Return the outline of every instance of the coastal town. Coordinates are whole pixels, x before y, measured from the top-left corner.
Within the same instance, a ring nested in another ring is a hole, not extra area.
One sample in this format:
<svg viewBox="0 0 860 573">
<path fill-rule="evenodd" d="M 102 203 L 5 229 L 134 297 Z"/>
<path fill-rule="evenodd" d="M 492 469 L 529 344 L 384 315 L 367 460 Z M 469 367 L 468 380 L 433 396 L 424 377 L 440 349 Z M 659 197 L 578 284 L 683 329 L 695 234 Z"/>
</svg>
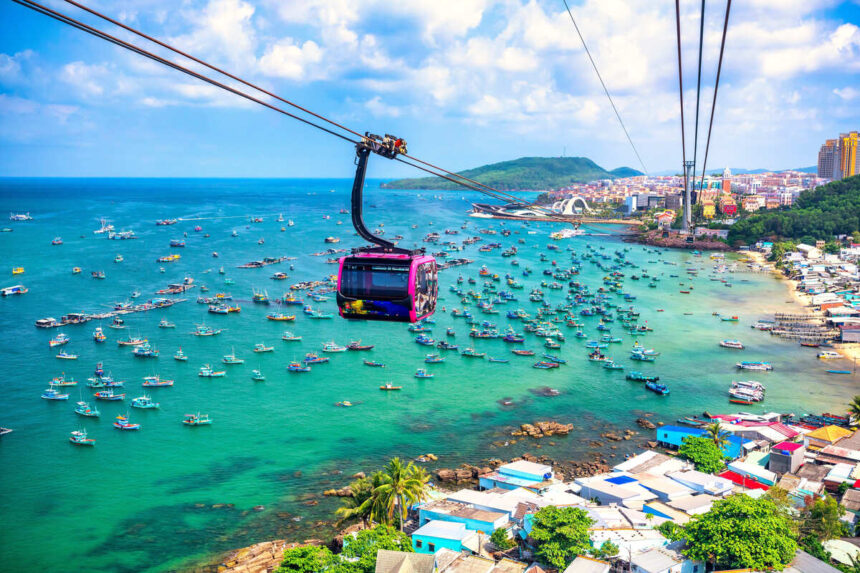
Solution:
<svg viewBox="0 0 860 573">
<path fill-rule="evenodd" d="M 798 573 L 854 572 L 860 517 L 860 432 L 856 428 L 860 406 L 856 398 L 849 416 L 826 414 L 797 421 L 778 414 L 713 414 L 683 426 L 642 423 L 646 448 L 615 465 L 572 466 L 528 453 L 507 462 L 497 459 L 428 473 L 422 468 L 395 460 L 379 474 L 381 480 L 401 480 L 402 496 L 384 503 L 410 503 L 387 517 L 366 503 L 368 477 L 359 473 L 351 485 L 325 494 L 346 498 L 344 516 L 362 522 L 345 530 L 331 544 L 268 542 L 229 555 L 213 570 L 235 573 L 257 571 L 360 571 L 382 573 L 539 573 L 546 572 L 583 573 L 619 571 L 674 573 L 732 568 L 759 544 L 772 544 L 773 551 L 757 553 L 758 566 L 745 571 L 783 570 Z M 543 438 L 564 439 L 570 428 L 561 423 L 541 422 L 525 425 L 513 434 L 530 436 L 535 445 Z M 769 517 L 795 523 L 806 535 L 796 540 L 790 529 L 767 531 L 744 526 L 744 519 L 763 520 Z M 723 529 L 718 551 L 690 533 L 707 523 Z M 436 455 L 420 456 L 418 463 L 435 463 Z M 631 439 L 633 432 L 613 439 Z M 732 522 L 738 531 L 725 530 Z M 400 530 L 386 526 L 399 522 Z"/>
</svg>

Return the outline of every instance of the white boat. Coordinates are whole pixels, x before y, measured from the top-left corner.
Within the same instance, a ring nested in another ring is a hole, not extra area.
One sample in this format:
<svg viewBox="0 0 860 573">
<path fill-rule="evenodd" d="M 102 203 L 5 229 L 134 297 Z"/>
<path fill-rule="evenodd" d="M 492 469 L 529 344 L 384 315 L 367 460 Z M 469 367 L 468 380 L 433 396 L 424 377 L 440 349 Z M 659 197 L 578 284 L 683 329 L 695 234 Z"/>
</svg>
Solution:
<svg viewBox="0 0 860 573">
<path fill-rule="evenodd" d="M 832 351 L 822 351 L 817 354 L 817 358 L 825 360 L 832 359 L 838 359 L 842 357 L 838 352 Z"/>
<path fill-rule="evenodd" d="M 721 340 L 719 344 L 721 347 L 737 349 L 744 349 L 744 345 L 738 340 Z"/>
<path fill-rule="evenodd" d="M 100 228 L 94 231 L 95 234 L 99 234 L 110 233 L 114 231 L 114 227 L 106 218 L 100 218 Z"/>
</svg>

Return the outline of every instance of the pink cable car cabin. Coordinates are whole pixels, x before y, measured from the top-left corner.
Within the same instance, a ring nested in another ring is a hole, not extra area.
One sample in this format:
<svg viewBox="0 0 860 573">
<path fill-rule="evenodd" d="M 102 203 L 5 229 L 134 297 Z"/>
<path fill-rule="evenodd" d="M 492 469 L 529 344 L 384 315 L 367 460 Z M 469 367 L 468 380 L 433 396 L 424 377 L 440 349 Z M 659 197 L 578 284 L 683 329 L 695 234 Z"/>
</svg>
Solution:
<svg viewBox="0 0 860 573">
<path fill-rule="evenodd" d="M 362 195 L 368 158 L 371 152 L 393 159 L 399 153 L 406 153 L 406 143 L 402 139 L 388 135 L 382 138 L 368 133 L 355 147 L 358 160 L 351 201 L 353 226 L 361 237 L 378 246 L 374 247 L 355 249 L 351 255 L 340 258 L 337 287 L 337 302 L 342 318 L 402 322 L 415 322 L 431 315 L 435 310 L 438 289 L 436 260 L 421 250 L 412 251 L 398 248 L 392 243 L 373 235 L 365 226 L 362 216 Z"/>
<path fill-rule="evenodd" d="M 407 322 L 415 322 L 431 315 L 435 310 L 438 286 L 435 258 L 421 254 L 360 252 L 340 259 L 337 300 L 341 316 L 345 318 Z"/>
</svg>

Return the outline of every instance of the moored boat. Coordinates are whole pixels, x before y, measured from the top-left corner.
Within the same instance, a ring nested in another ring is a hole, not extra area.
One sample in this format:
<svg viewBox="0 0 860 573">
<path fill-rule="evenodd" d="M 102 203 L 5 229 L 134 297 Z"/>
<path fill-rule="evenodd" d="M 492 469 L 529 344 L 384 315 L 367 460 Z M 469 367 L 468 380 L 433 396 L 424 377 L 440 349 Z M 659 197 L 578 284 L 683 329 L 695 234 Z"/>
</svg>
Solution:
<svg viewBox="0 0 860 573">
<path fill-rule="evenodd" d="M 169 387 L 174 385 L 174 380 L 161 379 L 159 375 L 153 375 L 144 377 L 143 387 Z"/>
<path fill-rule="evenodd" d="M 70 435 L 69 440 L 73 445 L 86 446 L 94 446 L 96 441 L 95 439 L 89 438 L 87 437 L 87 433 L 85 429 L 80 429 L 82 430 L 72 431 Z"/>
<path fill-rule="evenodd" d="M 222 377 L 226 376 L 226 371 L 216 371 L 212 369 L 210 365 L 205 365 L 200 368 L 198 375 L 200 377 L 206 377 L 210 378 L 217 377 Z"/>
<path fill-rule="evenodd" d="M 122 401 L 125 397 L 124 393 L 119 394 L 115 394 L 112 389 L 109 389 L 96 392 L 92 395 L 98 400 L 111 401 Z"/>
<path fill-rule="evenodd" d="M 200 414 L 199 412 L 195 414 L 185 414 L 182 423 L 187 426 L 211 425 L 212 421 L 207 414 Z"/>
<path fill-rule="evenodd" d="M 740 340 L 725 339 L 720 341 L 719 345 L 722 347 L 736 349 L 744 349 L 744 346 Z"/>
<path fill-rule="evenodd" d="M 257 369 L 253 369 L 255 370 L 252 370 L 252 380 L 257 381 L 265 381 L 266 379 L 265 375 L 263 375 L 261 371 Z"/>
<path fill-rule="evenodd" d="M 128 416 L 118 415 L 113 425 L 117 429 L 126 431 L 137 430 L 141 429 L 141 425 L 136 423 L 131 423 L 128 418 Z"/>
<path fill-rule="evenodd" d="M 288 365 L 287 370 L 290 372 L 311 372 L 311 367 L 298 362 L 293 361 Z"/>
<path fill-rule="evenodd" d="M 402 390 L 402 386 L 395 386 L 390 383 L 386 383 L 386 384 L 380 386 L 379 389 L 385 391 L 397 391 Z"/>
<path fill-rule="evenodd" d="M 772 366 L 769 362 L 753 361 L 745 361 L 743 362 L 736 363 L 736 367 L 740 369 L 748 370 L 761 371 L 768 371 L 773 370 Z"/>
<path fill-rule="evenodd" d="M 188 360 L 188 356 L 183 352 L 181 346 L 173 356 L 175 360 L 179 361 L 183 361 L 183 362 Z"/>
<path fill-rule="evenodd" d="M 54 388 L 52 383 L 49 388 L 43 391 L 41 395 L 41 399 L 60 401 L 64 401 L 69 399 L 69 394 L 62 394 Z"/>
<path fill-rule="evenodd" d="M 132 407 L 143 409 L 156 409 L 160 407 L 160 404 L 152 401 L 151 397 L 145 395 L 132 399 L 131 404 Z"/>
<path fill-rule="evenodd" d="M 267 346 L 263 343 L 256 343 L 253 352 L 258 353 L 266 353 L 275 351 L 273 346 Z"/>
<path fill-rule="evenodd" d="M 669 390 L 666 385 L 655 382 L 645 382 L 645 388 L 660 395 L 669 395 Z"/>
</svg>

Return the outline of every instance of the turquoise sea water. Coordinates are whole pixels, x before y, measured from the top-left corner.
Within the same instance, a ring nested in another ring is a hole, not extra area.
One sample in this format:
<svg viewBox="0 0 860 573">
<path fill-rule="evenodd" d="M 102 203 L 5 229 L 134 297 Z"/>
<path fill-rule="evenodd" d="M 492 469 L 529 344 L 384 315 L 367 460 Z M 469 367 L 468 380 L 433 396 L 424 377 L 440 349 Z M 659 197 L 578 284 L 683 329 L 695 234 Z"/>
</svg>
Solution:
<svg viewBox="0 0 860 573">
<path fill-rule="evenodd" d="M 0 355 L 3 361 L 1 425 L 16 430 L 0 440 L 0 569 L 10 571 L 172 571 L 213 553 L 278 536 L 304 538 L 321 532 L 313 526 L 330 515 L 337 501 L 317 496 L 323 489 L 344 484 L 351 473 L 372 470 L 394 454 L 409 458 L 432 451 L 444 466 L 536 451 L 534 442 L 494 447 L 518 423 L 549 418 L 576 424 L 575 433 L 539 450 L 560 459 L 578 459 L 590 452 L 589 441 L 606 428 L 628 428 L 643 411 L 665 422 L 704 411 L 733 412 L 725 392 L 732 379 L 757 379 L 768 385 L 767 401 L 745 411 L 819 412 L 838 409 L 856 390 L 854 377 L 829 377 L 813 351 L 750 329 L 749 324 L 786 305 L 786 286 L 766 275 L 731 274 L 732 289 L 707 278 L 713 262 L 682 251 L 655 254 L 614 236 L 584 237 L 559 242 L 562 250 L 548 255 L 565 267 L 570 259 L 568 247 L 583 255 L 587 243 L 607 254 L 628 248 L 627 258 L 662 278 L 656 289 L 628 278 L 624 288 L 638 297 L 634 304 L 654 331 L 638 340 L 662 353 L 653 365 L 628 360 L 631 337 L 614 329 L 625 340 L 606 351 L 628 369 L 656 372 L 672 391 L 662 398 L 587 360 L 583 342 L 569 329 L 561 354 L 570 364 L 550 372 L 530 368 L 533 359 L 512 356 L 502 340 L 473 340 L 476 349 L 511 359 L 507 365 L 449 355 L 445 364 L 423 364 L 428 348 L 415 344 L 405 325 L 307 319 L 296 306 L 296 323 L 267 322 L 269 308 L 250 303 L 254 287 L 279 298 L 292 282 L 320 279 L 337 268 L 310 254 L 325 249 L 324 237 L 341 236 L 339 247 L 358 246 L 347 215 L 349 180 L 0 180 L 0 212 L 31 211 L 35 221 L 8 224 L 15 232 L 0 234 L 0 287 L 20 283 L 31 289 L 27 295 L 0 300 Z M 468 325 L 440 309 L 462 306 L 448 290 L 459 275 L 475 278 L 482 263 L 501 275 L 510 272 L 526 285 L 517 302 L 499 307 L 501 315 L 475 315 L 507 327 L 506 309 L 536 310 L 527 293 L 543 279 L 539 259 L 557 225 L 505 224 L 518 234 L 485 236 L 483 241 L 513 245 L 521 238 L 518 269 L 498 251 L 479 253 L 480 243 L 465 248 L 472 265 L 440 272 L 440 301 L 433 333 L 438 340 L 453 325 L 460 348 L 469 345 Z M 187 292 L 188 301 L 167 309 L 125 316 L 128 331 L 105 328 L 109 341 L 97 346 L 91 336 L 95 323 L 60 329 L 73 339 L 64 349 L 79 355 L 78 361 L 57 360 L 47 341 L 58 332 L 34 328 L 35 319 L 69 312 L 106 310 L 139 289 L 142 300 L 184 276 L 241 300 L 241 314 L 212 315 L 194 301 L 201 290 Z M 469 201 L 460 193 L 412 193 L 381 190 L 369 185 L 366 220 L 385 224 L 386 236 L 405 235 L 404 245 L 419 244 L 425 233 L 469 224 L 469 230 L 451 238 L 459 241 L 483 228 L 503 229 L 501 222 L 466 218 Z M 129 409 L 127 403 L 99 402 L 101 419 L 83 419 L 72 411 L 97 361 L 125 383 L 128 398 L 142 394 L 142 376 L 156 374 L 176 380 L 175 387 L 150 390 L 160 410 Z M 343 345 L 357 339 L 376 346 L 372 352 L 336 354 L 308 374 L 287 374 L 285 365 L 331 340 Z M 50 379 L 64 371 L 79 380 L 68 402 L 50 402 L 38 398 Z M 115 341 L 129 333 L 145 335 L 162 353 L 157 360 L 136 359 Z M 201 364 L 216 365 L 232 348 L 246 362 L 218 380 L 197 377 Z M 115 242 L 94 234 L 100 216 L 109 218 L 118 229 L 134 229 L 139 239 Z M 771 360 L 774 373 L 737 375 L 735 361 Z M 236 269 L 243 262 L 284 254 L 298 259 L 260 269 Z M 93 449 L 70 446 L 67 435 L 82 425 L 98 443 Z M 597 290 L 605 273 L 586 260 L 578 280 Z M 209 413 L 214 425 L 188 429 L 179 422 L 186 412 Z M 121 432 L 110 427 L 114 416 L 130 411 L 141 432 Z M 703 267 L 690 296 L 678 293 L 689 265 Z M 225 330 L 220 336 L 200 339 L 188 333 L 201 322 Z M 722 338 L 740 338 L 748 347 L 742 352 L 717 347 Z M 547 385 L 561 390 L 561 396 L 543 399 L 528 390 Z M 170 217 L 201 218 L 168 227 L 155 227 L 154 220 Z M 258 341 L 275 346 L 274 354 L 256 355 L 251 350 Z M 436 374 L 432 380 L 413 379 L 414 370 L 425 366 Z M 378 385 L 389 381 L 405 387 L 402 392 L 379 392 Z M 275 217 L 280 213 L 297 223 L 282 233 Z M 156 258 L 175 251 L 183 257 L 175 263 L 159 264 Z M 302 343 L 280 341 L 284 329 L 303 336 Z M 169 249 L 169 241 L 188 233 L 185 249 Z M 720 322 L 714 312 L 740 315 L 740 323 Z M 597 318 L 586 318 L 588 338 L 597 338 Z M 186 364 L 174 361 L 171 355 L 181 346 L 190 359 Z M 260 367 L 268 381 L 253 383 L 250 371 Z M 312 306 L 336 314 L 334 299 Z M 363 366 L 364 358 L 385 362 L 384 370 Z M 289 273 L 288 281 L 269 280 L 276 270 Z M 542 352 L 541 342 L 530 335 L 526 346 Z M 176 329 L 158 329 L 162 317 L 176 324 Z M 503 409 L 497 400 L 512 397 L 516 406 Z M 618 457 L 636 445 L 625 441 L 615 453 Z M 89 278 L 93 270 L 105 270 L 105 281 Z M 264 223 L 249 225 L 248 215 L 264 216 Z M 554 303 L 566 292 L 545 290 Z M 340 400 L 351 400 L 357 407 L 335 408 Z M 25 266 L 24 275 L 11 276 L 12 266 Z M 526 265 L 536 272 L 528 278 L 519 276 Z M 62 247 L 49 244 L 56 235 L 64 239 Z"/>
</svg>

